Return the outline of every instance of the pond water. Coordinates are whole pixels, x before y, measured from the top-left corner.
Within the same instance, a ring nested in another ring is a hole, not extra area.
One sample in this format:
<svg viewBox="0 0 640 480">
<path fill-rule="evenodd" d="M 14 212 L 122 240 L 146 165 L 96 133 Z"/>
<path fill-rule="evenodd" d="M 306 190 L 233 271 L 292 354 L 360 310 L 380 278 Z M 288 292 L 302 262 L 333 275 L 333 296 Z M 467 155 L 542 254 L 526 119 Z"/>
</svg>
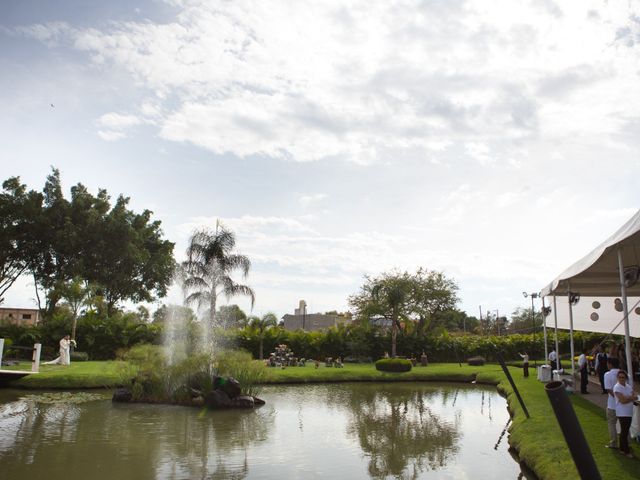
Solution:
<svg viewBox="0 0 640 480">
<path fill-rule="evenodd" d="M 109 394 L 82 393 L 45 395 L 13 390 L 0 390 L 0 478 L 68 479 L 72 478 L 103 479 L 310 479 L 422 478 L 439 479 L 528 478 L 508 452 L 507 436 L 503 432 L 509 420 L 505 400 L 492 388 L 470 385 L 438 385 L 414 383 L 373 384 L 372 383 L 302 386 L 268 386 L 259 395 L 267 401 L 266 405 L 253 411 L 209 411 L 175 406 L 111 403 Z"/>
</svg>

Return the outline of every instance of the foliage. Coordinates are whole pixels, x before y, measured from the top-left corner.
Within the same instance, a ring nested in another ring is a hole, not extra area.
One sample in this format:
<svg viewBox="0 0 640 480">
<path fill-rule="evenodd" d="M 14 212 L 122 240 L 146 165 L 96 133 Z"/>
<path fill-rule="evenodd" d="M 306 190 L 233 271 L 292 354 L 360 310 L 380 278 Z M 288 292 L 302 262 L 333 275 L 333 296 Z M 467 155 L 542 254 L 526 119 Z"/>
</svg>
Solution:
<svg viewBox="0 0 640 480">
<path fill-rule="evenodd" d="M 543 322 L 542 312 L 536 310 L 534 318 L 531 308 L 518 308 L 511 313 L 511 317 L 507 329 L 509 333 L 530 333 L 536 331 L 540 333 L 542 328 Z"/>
<path fill-rule="evenodd" d="M 116 312 L 109 317 L 89 310 L 79 317 L 76 340 L 78 349 L 87 353 L 90 360 L 101 360 L 114 359 L 118 350 L 142 343 L 160 344 L 162 340 L 162 325 L 145 323 L 140 318 L 136 312 Z M 15 345 L 30 346 L 36 343 L 42 343 L 42 359 L 49 359 L 58 356 L 59 341 L 64 335 L 70 332 L 73 319 L 71 311 L 66 306 L 59 306 L 47 322 L 42 322 L 35 326 L 26 326 L 10 324 L 0 325 L 0 338 L 11 339 Z M 15 350 L 25 359 L 31 356 L 30 352 Z"/>
<path fill-rule="evenodd" d="M 226 350 L 215 353 L 215 363 L 217 370 L 217 374 L 221 376 L 229 376 L 234 378 L 239 382 L 244 395 L 256 396 L 259 392 L 259 384 L 263 383 L 267 375 L 268 370 L 263 363 L 254 361 L 248 352 L 235 350 Z"/>
<path fill-rule="evenodd" d="M 36 287 L 36 295 L 40 306 L 39 288 L 44 292 L 47 318 L 52 315 L 60 301 L 68 290 L 68 284 L 77 279 L 96 287 L 95 295 L 103 298 L 109 315 L 118 303 L 125 300 L 137 301 L 151 301 L 156 296 L 164 296 L 171 281 L 174 267 L 173 244 L 161 238 L 160 221 L 151 221 L 151 212 L 147 210 L 138 215 L 127 208 L 129 199 L 120 195 L 112 208 L 108 193 L 102 189 L 94 197 L 82 183 L 71 187 L 71 200 L 64 198 L 59 171 L 54 168 L 47 178 L 42 193 L 27 190 L 18 177 L 9 178 L 3 185 L 4 191 L 0 198 L 0 213 L 9 209 L 12 214 L 5 217 L 0 240 L 0 261 L 4 261 L 4 271 L 0 280 L 0 296 L 3 291 L 2 282 L 11 279 L 18 270 L 31 273 Z"/>
<path fill-rule="evenodd" d="M 248 321 L 246 313 L 236 304 L 229 305 L 225 305 L 221 306 L 216 314 L 216 322 L 220 327 L 227 328 L 243 327 L 247 325 Z"/>
<path fill-rule="evenodd" d="M 409 372 L 412 368 L 412 364 L 410 360 L 397 358 L 383 358 L 375 362 L 375 367 L 378 371 L 389 372 Z"/>
<path fill-rule="evenodd" d="M 38 215 L 43 200 L 41 194 L 26 189 L 26 185 L 20 183 L 19 178 L 13 177 L 2 183 L 3 190 L 0 194 L 0 304 L 2 303 L 4 294 L 22 274 L 26 272 L 29 266 L 33 263 L 37 253 L 37 247 L 34 239 L 37 232 Z"/>
<path fill-rule="evenodd" d="M 213 340 L 212 329 L 219 325 L 216 319 L 216 308 L 219 297 L 223 295 L 227 298 L 237 295 L 245 295 L 250 297 L 252 306 L 255 299 L 254 291 L 250 287 L 235 282 L 230 275 L 238 269 L 245 279 L 248 275 L 251 264 L 248 257 L 233 252 L 236 242 L 234 233 L 218 223 L 214 232 L 207 229 L 198 230 L 192 235 L 187 251 L 187 260 L 181 264 L 181 273 L 183 277 L 183 287 L 187 295 L 186 304 L 197 304 L 199 308 L 208 308 L 207 337 L 208 343 L 212 344 Z"/>
<path fill-rule="evenodd" d="M 266 313 L 262 318 L 255 316 L 249 317 L 249 325 L 252 329 L 256 331 L 257 336 L 259 340 L 259 352 L 258 357 L 261 361 L 264 357 L 263 348 L 265 333 L 267 329 L 277 326 L 278 321 L 276 316 L 272 313 Z"/>
<path fill-rule="evenodd" d="M 432 331 L 438 327 L 438 320 L 442 318 L 442 312 L 454 310 L 458 300 L 456 292 L 458 288 L 454 281 L 445 277 L 443 273 L 420 268 L 413 274 L 406 272 L 398 272 L 384 273 L 377 278 L 365 277 L 365 283 L 361 288 L 360 292 L 349 297 L 349 304 L 355 310 L 356 316 L 361 323 L 369 323 L 373 317 L 382 317 L 391 321 L 391 354 L 393 358 L 396 354 L 398 330 L 402 330 L 405 335 L 412 333 L 416 335 L 424 334 Z"/>
<path fill-rule="evenodd" d="M 191 355 L 173 364 L 168 364 L 162 348 L 154 345 L 139 345 L 121 353 L 121 358 L 129 363 L 129 368 L 133 368 L 134 375 L 130 384 L 133 400 L 138 401 L 173 403 L 188 403 L 191 397 L 192 387 L 205 393 L 212 389 L 212 372 L 208 355 Z M 126 376 L 131 374 L 131 370 L 125 370 L 122 375 Z"/>
</svg>

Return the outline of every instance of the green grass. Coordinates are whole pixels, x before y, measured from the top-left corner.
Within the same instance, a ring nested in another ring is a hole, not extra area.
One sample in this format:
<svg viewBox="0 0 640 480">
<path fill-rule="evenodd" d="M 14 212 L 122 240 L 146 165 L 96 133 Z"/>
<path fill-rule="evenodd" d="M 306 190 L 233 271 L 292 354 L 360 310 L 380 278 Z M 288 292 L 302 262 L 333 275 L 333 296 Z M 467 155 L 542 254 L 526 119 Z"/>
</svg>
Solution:
<svg viewBox="0 0 640 480">
<path fill-rule="evenodd" d="M 70 366 L 52 365 L 41 365 L 39 373 L 29 375 L 11 383 L 10 387 L 32 389 L 78 389 L 101 388 L 112 388 L 122 383 L 123 362 L 113 361 L 90 361 L 86 362 L 72 362 Z M 31 370 L 31 362 L 7 368 L 17 370 Z"/>
<path fill-rule="evenodd" d="M 266 383 L 277 384 L 332 382 L 377 382 L 400 381 L 467 382 L 475 380 L 479 383 L 496 385 L 499 391 L 507 397 L 508 407 L 513 415 L 513 422 L 510 431 L 510 444 L 519 451 L 520 458 L 543 480 L 564 480 L 579 479 L 578 474 L 545 392 L 543 384 L 535 379 L 535 369 L 531 367 L 531 376 L 524 380 L 521 368 L 509 367 L 512 375 L 530 414 L 530 419 L 526 418 L 500 367 L 494 364 L 471 367 L 465 364 L 431 364 L 427 367 L 414 367 L 410 372 L 398 373 L 377 372 L 373 364 L 345 364 L 343 368 L 325 367 L 323 363 L 317 370 L 312 363 L 304 367 L 267 368 Z M 112 387 L 122 382 L 122 362 L 78 362 L 66 367 L 43 365 L 40 374 L 28 376 L 11 384 L 16 387 L 39 389 L 58 389 Z M 577 395 L 572 395 L 571 400 L 601 474 L 602 478 L 640 478 L 640 461 L 623 457 L 616 451 L 604 448 L 608 440 L 608 434 L 604 411 Z M 635 456 L 640 456 L 638 445 L 632 445 Z M 29 369 L 31 364 L 24 364 L 20 369 Z"/>
</svg>

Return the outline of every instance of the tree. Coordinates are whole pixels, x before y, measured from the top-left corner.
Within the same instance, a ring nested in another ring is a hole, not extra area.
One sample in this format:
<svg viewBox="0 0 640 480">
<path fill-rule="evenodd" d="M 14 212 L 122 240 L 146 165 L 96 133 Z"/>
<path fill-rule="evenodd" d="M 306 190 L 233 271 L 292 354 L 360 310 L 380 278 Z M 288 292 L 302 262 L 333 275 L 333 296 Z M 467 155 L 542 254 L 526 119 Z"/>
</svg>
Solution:
<svg viewBox="0 0 640 480">
<path fill-rule="evenodd" d="M 476 332 L 476 330 L 480 324 L 479 320 L 475 317 L 466 315 L 466 312 L 455 309 L 448 309 L 442 311 L 434 312 L 432 321 L 430 327 L 430 331 L 433 331 L 438 328 L 448 331 L 453 331 Z"/>
<path fill-rule="evenodd" d="M 535 312 L 535 318 L 532 314 L 532 310 L 529 308 L 518 308 L 512 312 L 510 322 L 508 327 L 508 331 L 510 334 L 517 333 L 532 333 L 536 328 L 536 330 L 542 327 L 542 313 L 538 311 Z"/>
<path fill-rule="evenodd" d="M 18 266 L 33 276 L 37 297 L 40 304 L 40 288 L 43 292 L 49 317 L 63 296 L 66 286 L 78 278 L 97 288 L 96 295 L 103 297 L 108 314 L 113 312 L 120 301 L 152 301 L 155 296 L 164 296 L 172 279 L 175 264 L 173 258 L 173 243 L 163 240 L 159 221 L 151 221 L 151 212 L 147 210 L 138 215 L 127 208 L 129 199 L 120 195 L 112 209 L 106 190 L 101 189 L 95 197 L 80 183 L 71 188 L 71 201 L 64 198 L 59 171 L 54 168 L 47 178 L 42 193 L 26 190 L 17 177 L 11 178 L 3 184 L 5 191 L 0 200 L 0 214 L 5 207 L 12 212 L 9 216 L 1 215 L 4 224 L 0 238 L 0 261 L 5 257 L 5 264 L 16 270 L 15 264 L 7 263 L 12 257 L 3 252 L 17 252 L 20 262 Z"/>
<path fill-rule="evenodd" d="M 238 305 L 234 304 L 230 305 L 225 305 L 220 307 L 216 315 L 218 325 L 224 328 L 243 327 L 247 325 L 247 315 Z"/>
<path fill-rule="evenodd" d="M 447 311 L 454 311 L 459 300 L 457 296 L 458 287 L 454 280 L 447 278 L 442 272 L 432 271 L 420 267 L 411 278 L 412 284 L 411 299 L 413 315 L 417 316 L 418 326 L 418 331 L 423 332 L 428 332 L 438 326 L 437 315 Z"/>
<path fill-rule="evenodd" d="M 263 347 L 265 334 L 266 330 L 277 325 L 278 321 L 276 316 L 272 313 L 266 313 L 262 318 L 255 316 L 251 316 L 249 319 L 249 323 L 250 327 L 256 330 L 258 335 L 259 341 L 259 359 L 262 360 L 263 358 Z"/>
<path fill-rule="evenodd" d="M 64 285 L 60 288 L 60 292 L 63 299 L 67 302 L 72 314 L 72 323 L 71 338 L 75 340 L 78 316 L 81 308 L 84 305 L 90 294 L 90 288 L 85 285 L 81 278 L 77 277 L 70 282 Z"/>
<path fill-rule="evenodd" d="M 43 198 L 41 194 L 26 189 L 26 185 L 21 184 L 18 177 L 12 177 L 2 183 L 3 191 L 0 195 L 0 305 L 3 301 L 3 297 L 6 292 L 22 274 L 26 273 L 35 260 L 37 240 L 36 228 L 39 212 L 41 211 Z"/>
<path fill-rule="evenodd" d="M 213 339 L 212 331 L 216 324 L 216 305 L 221 294 L 228 299 L 236 295 L 245 295 L 250 297 L 252 308 L 255 300 L 255 293 L 249 286 L 240 284 L 233 280 L 231 276 L 234 271 L 239 270 L 245 279 L 248 275 L 251 265 L 249 258 L 241 254 L 233 253 L 236 243 L 234 234 L 218 223 L 215 231 L 204 229 L 198 230 L 192 235 L 187 251 L 187 260 L 182 263 L 183 287 L 187 296 L 185 300 L 187 304 L 197 304 L 199 308 L 208 307 L 207 340 L 210 345 Z"/>
<path fill-rule="evenodd" d="M 367 323 L 371 317 L 382 316 L 391 321 L 392 351 L 392 356 L 395 356 L 398 330 L 404 322 L 417 335 L 435 327 L 438 313 L 454 309 L 458 301 L 456 293 L 458 288 L 454 281 L 446 277 L 441 273 L 419 268 L 415 274 L 395 272 L 385 273 L 376 278 L 365 277 L 365 283 L 358 294 L 352 295 L 349 299 L 349 303 L 361 323 Z M 417 322 L 417 329 L 409 323 Z"/>
<path fill-rule="evenodd" d="M 410 275 L 406 272 L 402 273 L 393 272 L 383 274 L 377 278 L 365 277 L 366 281 L 362 288 L 360 293 L 349 298 L 350 305 L 356 309 L 359 317 L 369 318 L 373 316 L 382 316 L 391 321 L 391 356 L 396 357 L 397 334 L 401 320 L 410 319 L 411 307 L 409 300 L 413 286 Z"/>
</svg>

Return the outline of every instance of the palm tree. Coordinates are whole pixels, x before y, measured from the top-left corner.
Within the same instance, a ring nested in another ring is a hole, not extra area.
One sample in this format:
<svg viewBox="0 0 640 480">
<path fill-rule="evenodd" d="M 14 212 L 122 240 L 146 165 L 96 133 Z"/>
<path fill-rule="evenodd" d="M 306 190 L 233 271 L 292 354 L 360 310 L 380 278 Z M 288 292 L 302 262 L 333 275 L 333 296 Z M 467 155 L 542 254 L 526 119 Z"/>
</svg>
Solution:
<svg viewBox="0 0 640 480">
<path fill-rule="evenodd" d="M 249 325 L 254 329 L 258 331 L 259 345 L 259 359 L 262 360 L 263 358 L 263 344 L 266 330 L 277 325 L 278 321 L 276 316 L 272 313 L 267 313 L 261 318 L 252 315 L 249 319 Z"/>
<path fill-rule="evenodd" d="M 255 301 L 255 293 L 249 286 L 236 283 L 230 276 L 235 271 L 239 269 L 244 279 L 248 275 L 251 265 L 250 260 L 246 256 L 232 252 L 235 246 L 235 234 L 218 223 L 214 232 L 208 229 L 197 230 L 193 233 L 187 252 L 187 260 L 182 263 L 183 287 L 186 296 L 185 303 L 190 304 L 196 303 L 200 309 L 208 307 L 207 336 L 207 341 L 210 346 L 212 339 L 212 330 L 216 323 L 216 306 L 219 296 L 223 295 L 228 299 L 236 295 L 245 295 L 250 297 L 252 309 Z"/>
</svg>

